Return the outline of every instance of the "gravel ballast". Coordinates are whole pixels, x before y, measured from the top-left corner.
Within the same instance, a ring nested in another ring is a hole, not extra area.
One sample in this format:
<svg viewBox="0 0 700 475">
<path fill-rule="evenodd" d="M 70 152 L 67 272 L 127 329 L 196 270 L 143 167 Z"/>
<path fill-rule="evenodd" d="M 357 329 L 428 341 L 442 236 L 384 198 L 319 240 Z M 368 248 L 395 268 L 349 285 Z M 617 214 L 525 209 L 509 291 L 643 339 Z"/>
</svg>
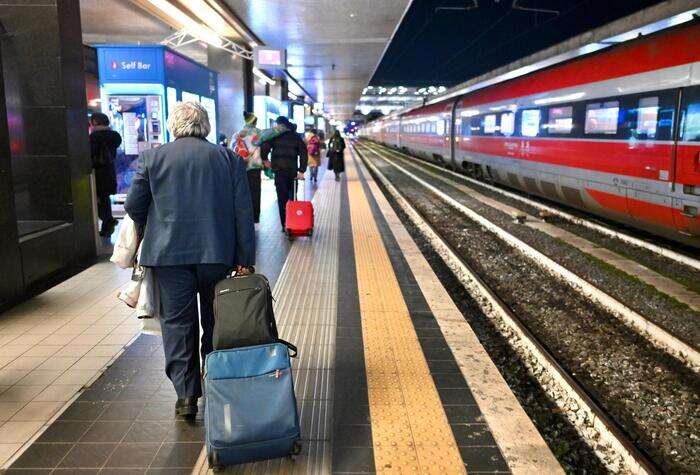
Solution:
<svg viewBox="0 0 700 475">
<path fill-rule="evenodd" d="M 536 229 L 516 223 L 509 215 L 497 209 L 493 208 L 429 175 L 419 166 L 407 168 L 410 172 L 439 189 L 462 204 L 470 208 L 560 264 L 616 299 L 695 348 L 700 349 L 700 314 L 647 284 L 601 261 L 571 245 Z M 451 212 L 460 215 L 458 211 L 450 207 Z M 395 161 L 398 165 L 405 166 L 405 162 Z"/>
<path fill-rule="evenodd" d="M 588 227 L 555 217 L 551 221 L 559 227 L 578 235 L 600 246 L 611 250 L 667 277 L 678 282 L 692 290 L 700 293 L 700 271 L 654 252 L 602 233 Z M 466 186 L 484 195 L 499 201 L 534 216 L 538 215 L 539 209 L 495 191 L 484 185 L 479 184 L 456 177 L 449 173 L 442 175 L 458 184 Z M 644 235 L 648 241 L 661 241 L 662 245 L 672 248 L 679 248 L 681 253 L 690 254 L 698 254 L 696 250 L 650 235 L 642 231 L 630 228 L 620 224 L 606 221 L 605 225 L 617 231 L 628 234 Z M 581 211 L 563 206 L 540 197 L 535 197 L 528 195 L 530 199 L 540 201 L 547 206 L 554 207 L 580 218 L 594 221 L 598 219 Z M 400 153 L 388 148 L 382 148 L 381 152 L 407 160 L 413 165 L 417 165 L 428 171 L 436 172 L 436 169 L 418 159 L 412 160 L 406 159 Z M 521 190 L 507 189 L 512 193 L 524 194 Z"/>
<path fill-rule="evenodd" d="M 605 311 L 547 273 L 489 232 L 465 218 L 455 219 L 457 211 L 412 180 L 381 160 L 373 159 L 374 163 L 484 280 L 543 343 L 562 365 L 590 394 L 666 472 L 693 472 L 700 462 L 700 445 L 696 436 L 700 431 L 700 382 L 696 374 L 662 351 L 652 346 L 642 337 Z"/>
</svg>

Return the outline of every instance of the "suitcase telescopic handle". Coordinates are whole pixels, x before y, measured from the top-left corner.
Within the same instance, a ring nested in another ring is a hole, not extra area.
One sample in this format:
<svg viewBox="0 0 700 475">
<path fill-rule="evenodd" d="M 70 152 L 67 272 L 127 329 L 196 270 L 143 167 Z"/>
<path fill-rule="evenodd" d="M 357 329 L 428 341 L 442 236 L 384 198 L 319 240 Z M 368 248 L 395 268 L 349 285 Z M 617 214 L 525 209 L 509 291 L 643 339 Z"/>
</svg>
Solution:
<svg viewBox="0 0 700 475">
<path fill-rule="evenodd" d="M 299 179 L 295 178 L 294 181 L 294 197 L 293 201 L 297 201 L 298 195 Z M 306 199 L 306 189 L 303 183 L 301 187 L 302 187 L 303 193 L 302 200 L 305 201 Z"/>
</svg>

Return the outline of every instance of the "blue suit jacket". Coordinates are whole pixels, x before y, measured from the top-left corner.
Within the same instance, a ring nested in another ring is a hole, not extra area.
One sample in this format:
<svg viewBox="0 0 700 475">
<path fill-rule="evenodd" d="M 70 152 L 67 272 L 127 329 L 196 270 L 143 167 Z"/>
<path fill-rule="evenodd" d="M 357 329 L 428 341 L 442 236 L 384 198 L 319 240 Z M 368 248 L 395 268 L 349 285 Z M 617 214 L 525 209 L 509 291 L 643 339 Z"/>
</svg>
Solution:
<svg viewBox="0 0 700 475">
<path fill-rule="evenodd" d="M 145 226 L 140 263 L 145 266 L 159 266 L 204 264 L 253 265 L 255 260 L 255 241 L 252 206 L 244 161 L 226 149 L 196 137 L 184 137 L 157 148 L 144 151 L 139 158 L 139 167 L 135 175 L 125 203 L 125 210 L 134 221 Z"/>
</svg>

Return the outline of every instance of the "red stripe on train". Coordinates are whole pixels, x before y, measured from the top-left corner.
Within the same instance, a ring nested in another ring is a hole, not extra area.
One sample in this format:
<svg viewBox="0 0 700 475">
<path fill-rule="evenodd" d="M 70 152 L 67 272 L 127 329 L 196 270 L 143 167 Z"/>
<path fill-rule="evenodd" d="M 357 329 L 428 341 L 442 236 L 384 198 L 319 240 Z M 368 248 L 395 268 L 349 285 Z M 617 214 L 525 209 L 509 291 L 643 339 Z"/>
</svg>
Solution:
<svg viewBox="0 0 700 475">
<path fill-rule="evenodd" d="M 660 176 L 666 176 L 665 182 L 672 177 L 671 168 L 672 144 L 637 141 L 616 142 L 569 139 L 565 140 L 547 139 L 532 139 L 496 137 L 471 137 L 458 142 L 458 149 L 463 152 L 473 152 L 555 165 L 571 167 L 607 173 L 658 180 Z"/>
<path fill-rule="evenodd" d="M 601 81 L 634 74 L 700 61 L 700 23 L 689 27 L 644 39 L 628 45 L 623 45 L 538 72 L 481 90 L 470 94 L 461 101 L 460 106 L 470 106 L 510 99 L 553 90 Z"/>
</svg>

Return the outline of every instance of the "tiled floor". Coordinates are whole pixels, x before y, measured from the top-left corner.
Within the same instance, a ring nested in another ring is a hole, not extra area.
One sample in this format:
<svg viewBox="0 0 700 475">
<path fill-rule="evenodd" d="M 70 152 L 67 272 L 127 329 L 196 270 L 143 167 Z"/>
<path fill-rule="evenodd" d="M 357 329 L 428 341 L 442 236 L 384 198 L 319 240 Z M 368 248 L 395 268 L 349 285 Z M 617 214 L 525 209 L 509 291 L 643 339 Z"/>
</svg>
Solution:
<svg viewBox="0 0 700 475">
<path fill-rule="evenodd" d="M 105 262 L 97 265 L 0 317 L 0 467 L 10 467 L 3 473 L 40 474 L 76 473 L 87 474 L 174 474 L 205 473 L 203 412 L 192 422 L 174 416 L 173 406 L 176 396 L 163 371 L 164 362 L 161 338 L 153 335 L 137 335 L 140 325 L 129 309 L 115 299 L 116 292 L 131 275 Z M 257 228 L 257 271 L 267 275 L 274 288 L 278 323 L 282 336 L 300 345 L 300 356 L 293 363 L 302 433 L 302 453 L 295 463 L 281 459 L 232 468 L 232 473 L 375 473 L 381 439 L 373 436 L 374 425 L 383 422 L 370 419 L 365 349 L 377 344 L 377 339 L 363 336 L 362 295 L 357 267 L 357 245 L 367 240 L 362 227 L 353 230 L 348 182 L 337 183 L 329 176 L 319 184 L 316 232 L 311 240 L 300 239 L 292 246 L 280 231 L 272 182 L 263 181 L 262 222 Z M 425 356 L 430 382 L 435 386 L 448 433 L 451 428 L 461 457 L 470 472 L 509 470 L 477 402 L 464 379 L 449 343 L 456 336 L 444 334 L 434 316 L 434 293 L 429 297 L 417 279 L 384 213 L 365 182 L 360 190 L 355 182 L 353 192 L 367 197 L 365 216 L 377 224 L 370 237 L 387 253 L 387 269 L 396 275 L 396 293 L 409 309 L 406 321 L 416 331 L 413 345 Z M 348 155 L 349 170 L 362 166 Z M 410 388 L 405 400 L 412 399 L 419 388 Z M 309 200 L 316 188 L 307 181 Z M 351 178 L 368 179 L 364 172 Z M 430 269 L 432 285 L 439 285 Z M 380 460 L 379 471 L 387 466 Z"/>
<path fill-rule="evenodd" d="M 129 280 L 131 273 L 104 261 L 0 316 L 0 467 L 13 461 L 10 471 L 47 473 L 52 469 L 80 469 L 82 473 L 107 473 L 112 469 L 139 468 L 139 474 L 146 469 L 156 472 L 173 473 L 192 468 L 204 442 L 201 420 L 191 424 L 183 420 L 174 420 L 172 408 L 175 395 L 163 371 L 164 363 L 160 338 L 147 335 L 137 336 L 141 327 L 130 309 L 116 299 L 117 292 Z M 278 231 L 279 221 L 273 183 L 269 180 L 263 180 L 261 224 L 256 226 L 258 271 L 267 275 L 274 286 L 290 246 L 286 237 Z M 312 197 L 316 187 L 307 181 L 307 194 Z M 111 244 L 105 241 L 104 248 L 108 252 Z M 126 343 L 135 341 L 124 351 Z M 69 404 L 68 410 L 56 417 Z M 37 434 L 42 434 L 28 447 Z"/>
<path fill-rule="evenodd" d="M 86 385 L 97 378 L 102 368 L 107 365 L 138 332 L 141 325 L 131 317 L 132 310 L 118 302 L 115 297 L 117 290 L 130 278 L 130 273 L 119 269 L 107 262 L 102 262 L 31 300 L 3 314 L 0 319 L 0 467 L 53 418 L 57 412 Z"/>
</svg>

